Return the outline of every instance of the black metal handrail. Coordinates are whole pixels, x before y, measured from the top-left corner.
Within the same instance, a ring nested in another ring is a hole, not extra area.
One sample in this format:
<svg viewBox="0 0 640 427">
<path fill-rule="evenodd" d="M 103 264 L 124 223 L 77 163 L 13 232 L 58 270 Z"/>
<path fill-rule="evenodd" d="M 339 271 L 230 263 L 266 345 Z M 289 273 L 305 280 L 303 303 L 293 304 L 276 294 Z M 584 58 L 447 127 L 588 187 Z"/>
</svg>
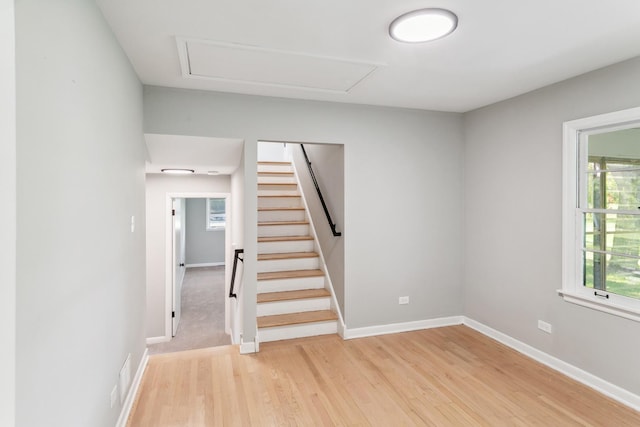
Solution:
<svg viewBox="0 0 640 427">
<path fill-rule="evenodd" d="M 328 221 L 334 236 L 341 236 L 343 233 L 336 231 L 336 224 L 333 222 L 319 187 L 309 159 L 303 144 L 300 144 L 306 162 L 313 182 Z"/>
<path fill-rule="evenodd" d="M 237 296 L 234 292 L 234 285 L 237 267 L 237 263 L 239 259 L 242 263 L 243 262 L 243 258 L 239 258 L 239 254 L 245 253 L 243 249 L 236 249 L 235 251 L 233 265 L 229 294 L 229 298 L 236 298 L 237 300 Z"/>
</svg>

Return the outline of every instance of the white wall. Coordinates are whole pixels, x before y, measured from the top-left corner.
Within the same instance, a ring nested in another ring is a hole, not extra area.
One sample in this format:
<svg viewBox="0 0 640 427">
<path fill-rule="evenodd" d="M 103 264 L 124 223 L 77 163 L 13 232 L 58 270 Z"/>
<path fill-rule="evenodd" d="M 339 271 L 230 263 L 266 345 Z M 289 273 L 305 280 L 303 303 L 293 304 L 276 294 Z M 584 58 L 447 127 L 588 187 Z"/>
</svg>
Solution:
<svg viewBox="0 0 640 427">
<path fill-rule="evenodd" d="M 344 238 L 345 234 L 344 225 L 344 146 L 336 144 L 304 144 L 305 149 L 311 163 L 315 177 L 332 220 L 336 225 L 336 229 L 343 236 L 334 236 L 319 198 L 299 144 L 287 144 L 292 155 L 318 239 L 319 245 L 321 249 L 334 290 L 340 311 L 344 314 Z M 378 209 L 370 215 L 377 215 L 382 219 L 390 213 L 388 209 Z M 384 201 L 380 199 L 380 203 L 384 205 Z"/>
<path fill-rule="evenodd" d="M 16 128 L 15 117 L 16 111 L 15 82 L 15 37 L 14 0 L 1 0 L 0 5 L 0 94 L 0 146 L 0 199 L 3 207 L 0 211 L 0 247 L 0 309 L 0 361 L 0 425 L 11 426 L 15 424 L 15 329 L 16 325 L 15 310 L 16 274 Z"/>
<path fill-rule="evenodd" d="M 640 57 L 466 114 L 465 183 L 466 201 L 465 314 L 474 319 L 634 393 L 640 394 L 640 376 L 637 369 L 640 352 L 640 323 L 567 303 L 555 291 L 561 288 L 562 158 L 562 122 L 638 106 L 640 102 Z M 553 324 L 553 334 L 549 335 L 536 328 L 539 319 Z"/>
<path fill-rule="evenodd" d="M 225 295 L 229 295 L 229 290 L 232 271 L 234 253 L 235 249 L 244 249 L 244 199 L 245 195 L 244 186 L 244 156 L 245 149 L 243 147 L 239 166 L 231 176 L 231 198 L 230 203 L 231 221 L 230 225 L 232 251 L 226 256 L 226 265 L 225 274 L 226 282 Z M 242 329 L 242 305 L 237 302 L 242 300 L 244 267 L 242 262 L 238 262 L 237 272 L 235 282 L 235 288 L 234 292 L 238 295 L 238 299 L 228 298 L 225 299 L 225 307 L 226 313 L 229 313 L 229 322 L 226 326 L 226 330 L 231 336 L 234 343 L 239 343 Z"/>
<path fill-rule="evenodd" d="M 461 167 L 463 154 L 461 116 L 457 114 L 279 99 L 154 87 L 145 87 L 145 130 L 151 133 L 196 135 L 240 138 L 245 140 L 245 251 L 244 278 L 246 310 L 243 319 L 255 322 L 255 269 L 250 263 L 255 260 L 255 222 L 256 188 L 255 182 L 256 140 L 282 140 L 344 144 L 345 218 L 345 313 L 347 326 L 351 328 L 427 319 L 460 314 L 462 310 L 462 258 L 463 192 Z M 384 222 L 377 214 L 381 198 L 392 209 Z M 412 299 L 410 305 L 398 305 L 398 297 L 407 295 Z M 244 324 L 245 335 L 251 326 Z"/>
<path fill-rule="evenodd" d="M 144 145 L 142 127 L 142 87 L 133 70 L 94 2 L 82 0 L 22 0 L 15 3 L 16 21 L 17 131 L 17 269 L 16 424 L 20 426 L 114 426 L 121 410 L 120 402 L 110 408 L 110 392 L 118 380 L 118 374 L 129 352 L 134 374 L 145 349 L 144 318 L 145 304 L 144 253 Z M 135 216 L 138 226 L 133 234 L 130 229 L 131 216 Z"/>
<path fill-rule="evenodd" d="M 206 198 L 190 198 L 186 200 L 186 262 L 187 266 L 195 264 L 225 264 L 225 230 L 207 230 Z"/>
<path fill-rule="evenodd" d="M 288 161 L 285 150 L 285 144 L 278 142 L 267 142 L 260 141 L 258 144 L 258 161 L 270 161 L 279 162 Z"/>
<path fill-rule="evenodd" d="M 148 338 L 167 337 L 166 322 L 166 307 L 172 302 L 167 300 L 166 274 L 167 268 L 167 214 L 167 200 L 168 194 L 181 194 L 186 197 L 197 197 L 197 193 L 228 193 L 230 189 L 230 177 L 222 175 L 218 176 L 199 175 L 187 176 L 175 176 L 155 174 L 146 174 L 146 225 L 147 229 L 146 250 L 147 261 L 146 266 L 147 279 L 146 284 L 146 300 L 147 310 L 146 323 L 147 327 L 146 334 Z"/>
</svg>

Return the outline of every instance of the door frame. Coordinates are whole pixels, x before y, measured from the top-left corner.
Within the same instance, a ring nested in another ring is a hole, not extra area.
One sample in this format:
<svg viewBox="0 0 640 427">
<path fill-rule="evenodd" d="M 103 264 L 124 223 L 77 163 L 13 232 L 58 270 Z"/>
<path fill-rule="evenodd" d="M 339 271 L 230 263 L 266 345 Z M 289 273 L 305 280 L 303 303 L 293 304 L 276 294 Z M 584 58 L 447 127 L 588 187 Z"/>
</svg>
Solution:
<svg viewBox="0 0 640 427">
<path fill-rule="evenodd" d="M 165 338 L 168 342 L 173 338 L 172 333 L 172 318 L 174 285 L 173 264 L 173 227 L 172 208 L 173 210 L 172 200 L 182 198 L 186 199 L 195 198 L 225 198 L 226 223 L 225 228 L 225 332 L 230 334 L 229 318 L 230 314 L 228 296 L 230 281 L 230 266 L 232 261 L 231 238 L 231 222 L 232 218 L 231 209 L 231 193 L 227 192 L 167 192 L 165 195 L 165 311 Z"/>
<path fill-rule="evenodd" d="M 172 325 L 171 334 L 172 338 L 175 336 L 181 316 L 181 292 L 186 272 L 186 198 L 172 198 L 172 205 L 171 220 L 172 224 L 171 237 L 171 247 L 172 251 L 171 260 L 172 299 L 171 310 L 171 319 Z M 178 215 L 180 228 L 179 243 L 176 242 L 176 224 Z M 180 249 L 179 254 L 176 250 L 177 243 Z M 180 272 L 180 280 L 176 280 Z M 180 282 L 179 291 L 177 288 Z"/>
</svg>

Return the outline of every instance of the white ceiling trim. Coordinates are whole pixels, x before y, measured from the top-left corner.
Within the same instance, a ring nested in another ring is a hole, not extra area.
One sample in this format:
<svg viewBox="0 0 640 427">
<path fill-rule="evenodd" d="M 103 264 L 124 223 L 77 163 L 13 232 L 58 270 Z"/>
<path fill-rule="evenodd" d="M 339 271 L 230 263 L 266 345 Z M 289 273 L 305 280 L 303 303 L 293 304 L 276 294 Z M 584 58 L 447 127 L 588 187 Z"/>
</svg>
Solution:
<svg viewBox="0 0 640 427">
<path fill-rule="evenodd" d="M 184 37 L 176 37 L 179 59 L 183 78 L 208 80 L 243 84 L 339 94 L 348 94 L 351 90 L 371 76 L 384 64 L 282 50 L 247 45 Z"/>
</svg>

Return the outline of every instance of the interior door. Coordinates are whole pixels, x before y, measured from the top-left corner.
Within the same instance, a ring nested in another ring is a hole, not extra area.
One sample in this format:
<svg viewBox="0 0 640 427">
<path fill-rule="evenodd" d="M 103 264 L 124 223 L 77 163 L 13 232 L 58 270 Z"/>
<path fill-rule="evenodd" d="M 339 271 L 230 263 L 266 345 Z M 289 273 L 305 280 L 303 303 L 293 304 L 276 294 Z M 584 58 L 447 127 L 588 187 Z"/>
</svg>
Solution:
<svg viewBox="0 0 640 427">
<path fill-rule="evenodd" d="M 176 336 L 181 314 L 181 293 L 185 270 L 185 234 L 184 230 L 185 226 L 185 199 L 172 199 L 172 218 L 173 224 L 172 241 L 173 290 L 172 317 L 172 336 Z"/>
</svg>

